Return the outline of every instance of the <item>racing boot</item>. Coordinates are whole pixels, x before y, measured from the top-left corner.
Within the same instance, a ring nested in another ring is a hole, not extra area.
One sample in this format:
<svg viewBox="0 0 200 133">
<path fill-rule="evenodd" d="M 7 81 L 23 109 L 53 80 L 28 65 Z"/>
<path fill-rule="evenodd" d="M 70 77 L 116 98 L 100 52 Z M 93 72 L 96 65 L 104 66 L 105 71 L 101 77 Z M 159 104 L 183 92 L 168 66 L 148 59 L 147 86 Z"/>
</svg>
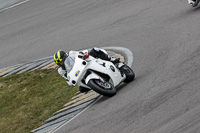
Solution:
<svg viewBox="0 0 200 133">
<path fill-rule="evenodd" d="M 120 62 L 120 58 L 117 58 L 111 57 L 110 60 L 113 64 L 116 64 Z"/>
<path fill-rule="evenodd" d="M 79 86 L 79 91 L 82 93 L 87 94 L 91 89 L 86 88 L 81 86 Z"/>
</svg>

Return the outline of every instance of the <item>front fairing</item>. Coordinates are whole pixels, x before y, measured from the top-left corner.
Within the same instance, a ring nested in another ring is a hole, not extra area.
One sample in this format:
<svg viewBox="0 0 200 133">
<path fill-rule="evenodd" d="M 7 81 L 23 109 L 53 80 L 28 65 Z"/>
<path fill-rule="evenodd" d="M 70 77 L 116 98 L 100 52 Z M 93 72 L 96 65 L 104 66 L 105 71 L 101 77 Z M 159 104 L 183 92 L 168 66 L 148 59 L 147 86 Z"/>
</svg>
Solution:
<svg viewBox="0 0 200 133">
<path fill-rule="evenodd" d="M 80 58 L 76 57 L 70 57 L 70 56 L 66 59 L 65 64 L 65 66 L 68 74 L 66 75 L 68 75 L 67 79 L 68 79 L 67 83 L 70 85 L 74 85 L 73 86 L 77 85 L 83 77 L 85 72 L 84 70 L 87 64 L 87 62 Z"/>
</svg>

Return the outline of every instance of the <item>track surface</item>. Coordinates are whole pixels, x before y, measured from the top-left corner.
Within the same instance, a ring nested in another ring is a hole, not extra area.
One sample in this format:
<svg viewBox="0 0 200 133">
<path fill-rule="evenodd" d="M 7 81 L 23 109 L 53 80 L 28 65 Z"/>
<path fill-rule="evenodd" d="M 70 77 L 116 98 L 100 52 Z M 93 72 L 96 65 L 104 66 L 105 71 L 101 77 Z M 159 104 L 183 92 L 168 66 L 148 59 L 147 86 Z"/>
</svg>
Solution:
<svg viewBox="0 0 200 133">
<path fill-rule="evenodd" d="M 90 47 L 121 46 L 128 48 L 133 52 L 134 58 L 134 62 L 133 67 L 137 75 L 137 80 L 120 88 L 117 95 L 111 98 L 104 97 L 93 106 L 85 112 L 66 125 L 59 129 L 56 133 L 64 133 L 68 132 L 73 133 L 173 133 L 200 133 L 200 53 L 200 26 L 200 8 L 192 8 L 188 6 L 186 0 L 155 0 L 153 1 L 141 0 L 44 0 L 32 0 L 24 4 L 6 11 L 0 13 L 0 53 L 1 61 L 0 68 L 6 67 L 28 61 L 54 55 L 55 51 L 60 49 L 69 50 L 85 49 Z"/>
</svg>

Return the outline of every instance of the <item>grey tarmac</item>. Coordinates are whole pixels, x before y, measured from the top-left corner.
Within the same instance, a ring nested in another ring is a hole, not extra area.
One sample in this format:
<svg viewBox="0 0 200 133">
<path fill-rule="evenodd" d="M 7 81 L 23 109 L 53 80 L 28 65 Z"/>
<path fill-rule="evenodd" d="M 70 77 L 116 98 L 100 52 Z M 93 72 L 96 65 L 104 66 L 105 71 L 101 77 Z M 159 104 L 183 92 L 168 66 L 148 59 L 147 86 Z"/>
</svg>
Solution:
<svg viewBox="0 0 200 133">
<path fill-rule="evenodd" d="M 200 65 L 200 20 L 200 7 L 192 8 L 188 6 L 186 0 L 155 0 L 151 1 L 143 0 L 46 0 L 30 0 L 30 1 L 0 13 L 0 56 L 1 58 L 0 69 L 6 67 L 34 60 L 51 56 L 59 49 L 67 50 L 74 50 L 85 49 L 93 47 L 113 47 L 115 46 L 128 48 L 132 51 L 134 59 L 132 67 L 136 74 L 136 80 L 119 88 L 117 95 L 111 98 L 104 97 L 87 110 L 64 126 L 55 132 L 58 133 L 139 133 L 200 133 Z"/>
</svg>

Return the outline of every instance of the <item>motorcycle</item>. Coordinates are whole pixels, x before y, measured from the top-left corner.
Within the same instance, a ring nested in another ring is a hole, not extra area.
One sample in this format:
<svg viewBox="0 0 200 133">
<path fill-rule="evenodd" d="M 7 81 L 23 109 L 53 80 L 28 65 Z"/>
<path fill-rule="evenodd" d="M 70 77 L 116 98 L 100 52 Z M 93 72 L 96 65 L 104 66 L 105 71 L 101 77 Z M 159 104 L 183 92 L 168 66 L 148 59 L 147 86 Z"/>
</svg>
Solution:
<svg viewBox="0 0 200 133">
<path fill-rule="evenodd" d="M 109 61 L 103 60 L 99 58 L 98 59 L 91 56 L 89 56 L 86 60 L 83 56 L 79 55 L 74 55 L 76 56 L 68 56 L 65 61 L 64 63 L 67 71 L 67 83 L 71 86 L 79 86 L 94 90 L 96 92 L 102 95 L 106 96 L 111 97 L 115 95 L 117 91 L 116 88 L 121 83 L 123 82 L 128 83 L 134 80 L 135 76 L 134 72 L 130 67 L 125 64 L 121 62 L 114 64 L 113 63 Z"/>
<path fill-rule="evenodd" d="M 200 0 L 188 0 L 188 4 L 192 6 L 192 7 L 196 7 L 200 1 Z"/>
</svg>

